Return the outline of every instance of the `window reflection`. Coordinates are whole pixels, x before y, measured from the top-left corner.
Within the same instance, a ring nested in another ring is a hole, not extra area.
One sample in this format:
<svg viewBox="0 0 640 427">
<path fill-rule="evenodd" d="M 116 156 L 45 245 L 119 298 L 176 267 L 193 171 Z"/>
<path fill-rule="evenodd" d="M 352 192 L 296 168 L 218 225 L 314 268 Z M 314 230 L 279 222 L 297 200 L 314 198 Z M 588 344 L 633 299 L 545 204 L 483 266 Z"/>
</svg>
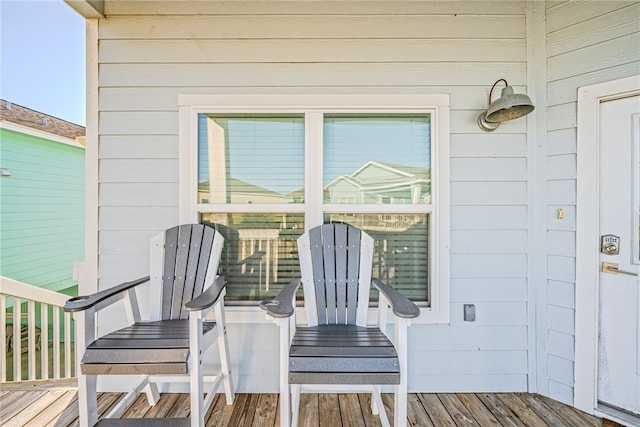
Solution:
<svg viewBox="0 0 640 427">
<path fill-rule="evenodd" d="M 325 215 L 325 223 L 346 223 L 359 228 L 371 236 L 374 240 L 374 261 L 372 275 L 399 290 L 408 297 L 417 301 L 428 301 L 429 277 L 429 214 L 363 214 L 333 213 Z M 377 293 L 372 293 L 372 299 L 377 299 Z"/>
<path fill-rule="evenodd" d="M 431 204 L 430 129 L 430 115 L 326 115 L 324 123 L 324 173 L 325 203 L 366 204 Z"/>
<path fill-rule="evenodd" d="M 259 213 L 253 214 L 221 214 L 207 213 L 201 215 L 201 222 L 217 229 L 225 238 L 220 265 L 220 273 L 226 277 L 228 283 L 226 300 L 260 300 L 276 294 L 283 286 L 292 280 L 300 277 L 297 249 L 297 240 L 304 231 L 304 214 Z"/>
<path fill-rule="evenodd" d="M 198 163 L 198 203 L 237 203 L 241 204 L 290 203 L 302 203 L 304 196 L 304 118 L 300 116 L 226 116 L 212 116 L 200 113 L 198 127 L 199 148 Z"/>
</svg>

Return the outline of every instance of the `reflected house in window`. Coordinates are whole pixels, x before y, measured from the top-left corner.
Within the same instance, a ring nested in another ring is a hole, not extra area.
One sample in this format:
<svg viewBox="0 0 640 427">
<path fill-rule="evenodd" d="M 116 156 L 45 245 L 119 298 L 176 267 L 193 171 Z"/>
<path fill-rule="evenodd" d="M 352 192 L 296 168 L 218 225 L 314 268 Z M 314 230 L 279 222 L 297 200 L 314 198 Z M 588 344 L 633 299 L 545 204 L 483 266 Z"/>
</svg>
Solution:
<svg viewBox="0 0 640 427">
<path fill-rule="evenodd" d="M 339 176 L 326 186 L 325 193 L 328 203 L 346 204 L 431 204 L 431 188 L 430 169 L 392 164 L 373 161 L 370 161 L 348 176 Z M 423 219 L 423 215 L 391 215 L 379 214 L 375 223 L 371 223 L 372 215 L 367 215 L 368 220 L 366 224 L 359 224 L 355 214 L 339 214 L 333 216 L 334 219 L 341 220 L 369 230 L 389 231 L 394 230 L 405 230 Z"/>
<path fill-rule="evenodd" d="M 247 204 L 258 203 L 262 204 L 271 203 L 283 203 L 284 196 L 276 192 L 245 181 L 231 177 L 227 179 L 228 189 L 223 199 L 230 198 L 227 203 Z M 208 203 L 212 202 L 211 197 L 211 190 L 210 181 L 199 182 L 198 191 L 198 203 Z"/>
<path fill-rule="evenodd" d="M 429 169 L 370 161 L 350 175 L 337 177 L 327 185 L 329 196 L 329 203 L 389 204 L 431 204 L 431 182 Z"/>
</svg>

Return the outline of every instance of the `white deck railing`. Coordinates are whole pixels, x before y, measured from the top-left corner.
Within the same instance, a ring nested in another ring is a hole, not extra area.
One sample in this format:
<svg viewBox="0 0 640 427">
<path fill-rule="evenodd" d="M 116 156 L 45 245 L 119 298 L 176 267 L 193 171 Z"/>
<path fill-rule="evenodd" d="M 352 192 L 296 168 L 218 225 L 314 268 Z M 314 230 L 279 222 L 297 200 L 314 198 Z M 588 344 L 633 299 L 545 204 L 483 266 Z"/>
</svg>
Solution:
<svg viewBox="0 0 640 427">
<path fill-rule="evenodd" d="M 7 362 L 12 366 L 13 376 L 12 380 L 17 381 L 68 377 L 72 377 L 72 344 L 71 340 L 72 320 L 70 313 L 64 313 L 62 308 L 69 296 L 34 286 L 5 277 L 0 276 L 0 322 L 2 326 L 0 333 L 0 382 L 7 382 Z M 27 319 L 27 350 L 28 378 L 23 378 L 22 371 L 23 347 L 22 343 L 23 335 L 22 321 L 23 317 Z M 52 330 L 53 356 L 52 373 L 49 372 L 49 333 L 50 325 Z M 40 348 L 40 369 L 38 373 L 37 365 L 38 329 Z M 12 359 L 7 361 L 9 338 L 12 342 Z M 61 353 L 60 345 L 64 341 L 64 359 L 61 366 Z M 7 319 L 12 319 L 12 328 L 7 331 Z M 10 307 L 14 308 L 12 313 L 7 311 Z M 50 314 L 52 319 L 51 326 L 49 322 Z M 36 326 L 39 310 L 39 322 Z M 26 311 L 22 310 L 26 304 Z"/>
</svg>

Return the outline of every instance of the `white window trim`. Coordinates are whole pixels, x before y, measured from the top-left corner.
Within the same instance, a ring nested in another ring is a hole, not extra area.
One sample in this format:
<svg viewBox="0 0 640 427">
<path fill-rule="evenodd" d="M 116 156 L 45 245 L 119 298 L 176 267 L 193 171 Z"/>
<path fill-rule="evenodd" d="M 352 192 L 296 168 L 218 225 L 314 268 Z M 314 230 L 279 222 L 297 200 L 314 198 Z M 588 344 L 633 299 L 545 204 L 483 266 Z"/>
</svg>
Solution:
<svg viewBox="0 0 640 427">
<path fill-rule="evenodd" d="M 180 223 L 197 222 L 200 212 L 227 212 L 230 206 L 234 212 L 266 211 L 271 208 L 278 212 L 305 212 L 307 226 L 316 223 L 321 224 L 323 219 L 323 209 L 318 209 L 310 203 L 298 205 L 294 204 L 213 206 L 197 205 L 196 192 L 192 190 L 197 187 L 197 119 L 199 113 L 304 113 L 307 121 L 322 121 L 324 112 L 386 112 L 395 113 L 424 111 L 432 113 L 432 169 L 437 173 L 432 178 L 434 192 L 432 202 L 433 226 L 431 239 L 432 267 L 430 306 L 421 307 L 421 315 L 412 322 L 417 323 L 450 323 L 450 313 L 450 98 L 447 94 L 375 95 L 371 94 L 351 95 L 312 94 L 308 95 L 272 94 L 230 94 L 196 95 L 179 95 L 179 219 Z M 257 306 L 227 307 L 229 322 L 255 322 L 263 319 L 261 310 Z M 307 171 L 322 165 L 317 159 L 322 159 L 321 144 L 310 144 L 305 147 L 305 166 Z M 322 135 L 309 134 L 310 129 L 322 129 L 322 126 L 305 126 L 306 142 L 322 139 Z M 311 186 L 305 183 L 307 189 L 321 191 L 321 186 Z M 310 200 L 322 200 L 312 194 L 308 194 Z M 393 212 L 393 205 L 385 205 L 385 210 Z M 417 205 L 416 212 L 424 212 L 424 207 Z M 306 172 L 305 180 L 313 174 Z M 366 205 L 357 209 L 367 210 Z M 325 212 L 331 209 L 324 206 Z"/>
</svg>

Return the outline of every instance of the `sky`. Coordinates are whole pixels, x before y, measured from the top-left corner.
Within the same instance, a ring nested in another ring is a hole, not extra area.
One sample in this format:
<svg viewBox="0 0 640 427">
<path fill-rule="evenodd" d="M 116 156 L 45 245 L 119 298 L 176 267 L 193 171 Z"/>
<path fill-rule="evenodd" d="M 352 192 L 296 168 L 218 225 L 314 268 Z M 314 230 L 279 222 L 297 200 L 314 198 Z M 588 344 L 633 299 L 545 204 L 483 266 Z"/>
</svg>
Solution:
<svg viewBox="0 0 640 427">
<path fill-rule="evenodd" d="M 85 20 L 62 0 L 0 0 L 0 98 L 11 102 L 72 123 L 85 126 Z"/>
</svg>

